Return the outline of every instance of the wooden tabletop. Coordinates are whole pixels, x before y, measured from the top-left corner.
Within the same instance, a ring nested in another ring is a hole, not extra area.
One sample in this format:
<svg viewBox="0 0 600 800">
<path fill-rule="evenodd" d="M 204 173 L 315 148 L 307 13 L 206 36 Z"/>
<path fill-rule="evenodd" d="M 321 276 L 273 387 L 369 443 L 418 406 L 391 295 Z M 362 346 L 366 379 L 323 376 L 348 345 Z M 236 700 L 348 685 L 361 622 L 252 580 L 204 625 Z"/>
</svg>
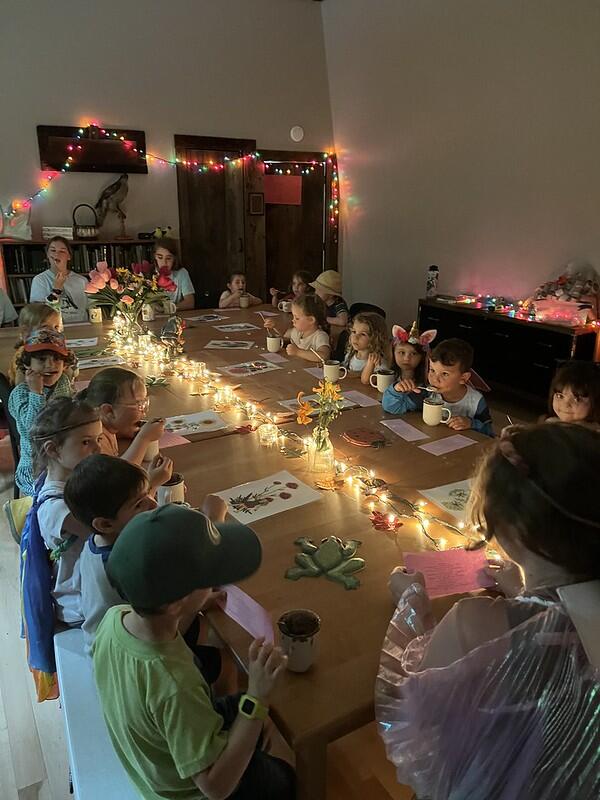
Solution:
<svg viewBox="0 0 600 800">
<path fill-rule="evenodd" d="M 413 520 L 407 520 L 395 535 L 373 529 L 369 517 L 368 500 L 359 490 L 346 485 L 339 491 L 323 491 L 318 501 L 251 523 L 263 546 L 263 562 L 258 572 L 239 585 L 267 609 L 275 626 L 282 613 L 293 608 L 311 608 L 322 620 L 316 665 L 306 674 L 286 673 L 272 697 L 272 713 L 283 735 L 296 752 L 299 798 L 324 798 L 326 743 L 373 720 L 373 691 L 381 644 L 394 607 L 387 586 L 389 572 L 403 561 L 403 554 L 432 548 Z M 475 444 L 439 457 L 420 450 L 419 445 L 455 434 L 445 426 L 427 427 L 418 413 L 407 415 L 407 421 L 428 434 L 429 439 L 409 444 L 378 423 L 387 416 L 379 405 L 345 410 L 329 429 L 337 457 L 352 465 L 362 464 L 388 483 L 393 496 L 414 501 L 420 497 L 417 491 L 467 478 L 490 440 L 472 431 L 462 432 Z M 267 476 L 284 469 L 309 485 L 315 485 L 304 458 L 286 458 L 279 450 L 260 447 L 257 433 L 232 433 L 247 421 L 239 411 L 224 413 L 231 426 L 228 430 L 191 438 L 192 444 L 170 448 L 166 451 L 185 478 L 190 504 L 200 504 L 205 495 Z M 361 540 L 358 555 L 365 559 L 366 568 L 356 575 L 362 583 L 352 591 L 324 578 L 289 581 L 284 576 L 298 551 L 293 541 L 302 535 L 317 541 L 331 535 Z M 193 323 L 185 332 L 187 355 L 215 367 L 258 359 L 266 353 L 264 331 L 225 333 L 205 323 Z M 317 365 L 287 356 L 280 369 L 252 377 L 235 379 L 224 376 L 223 384 L 241 384 L 238 395 L 254 402 L 264 400 L 263 408 L 275 412 L 278 400 L 293 398 L 299 390 L 310 394 L 317 381 L 305 368 Z M 211 408 L 211 398 L 190 396 L 190 383 L 173 377 L 168 387 L 150 387 L 151 415 L 173 415 Z M 246 662 L 250 636 L 222 612 L 210 612 L 211 622 L 242 664 Z M 358 447 L 341 438 L 344 431 L 363 426 L 379 430 L 389 443 L 381 449 Z M 209 340 L 226 338 L 256 342 L 251 350 L 203 350 Z M 87 325 L 66 328 L 67 338 L 103 336 L 109 326 Z M 252 310 L 222 312 L 229 319 L 214 323 L 247 322 L 261 326 L 261 317 Z M 11 356 L 15 336 L 0 330 L 0 358 L 6 363 Z M 375 389 L 363 386 L 357 376 L 342 381 L 342 390 L 355 389 L 371 397 L 380 398 Z M 432 525 L 430 531 L 453 546 L 463 543 L 464 539 Z M 306 437 L 312 428 L 293 423 L 282 427 Z M 453 519 L 429 503 L 429 509 L 452 523 Z M 78 379 L 89 379 L 95 370 L 84 370 Z M 288 324 L 283 314 L 276 324 L 283 330 Z M 194 311 L 183 316 L 194 316 L 204 312 Z"/>
</svg>

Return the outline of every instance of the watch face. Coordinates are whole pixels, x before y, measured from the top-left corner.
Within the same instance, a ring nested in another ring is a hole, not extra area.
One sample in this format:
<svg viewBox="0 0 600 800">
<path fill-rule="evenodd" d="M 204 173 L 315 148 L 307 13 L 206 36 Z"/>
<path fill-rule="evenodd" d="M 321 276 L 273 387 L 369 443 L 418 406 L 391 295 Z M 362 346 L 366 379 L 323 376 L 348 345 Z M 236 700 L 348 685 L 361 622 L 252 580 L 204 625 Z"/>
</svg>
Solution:
<svg viewBox="0 0 600 800">
<path fill-rule="evenodd" d="M 246 714 L 251 715 L 254 711 L 256 705 L 254 701 L 247 697 L 242 701 L 241 709 L 245 715 Z"/>
</svg>

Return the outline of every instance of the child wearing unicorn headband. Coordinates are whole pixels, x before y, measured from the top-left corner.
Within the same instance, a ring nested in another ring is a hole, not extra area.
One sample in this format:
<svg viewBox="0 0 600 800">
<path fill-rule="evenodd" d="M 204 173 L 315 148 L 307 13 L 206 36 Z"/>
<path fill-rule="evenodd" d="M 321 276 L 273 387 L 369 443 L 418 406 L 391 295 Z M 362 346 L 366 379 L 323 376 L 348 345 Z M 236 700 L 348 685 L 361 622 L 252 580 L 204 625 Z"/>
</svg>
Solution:
<svg viewBox="0 0 600 800">
<path fill-rule="evenodd" d="M 437 334 L 437 330 L 429 330 L 419 335 L 417 324 L 414 321 L 409 333 L 399 325 L 392 326 L 392 335 L 394 358 L 397 369 L 397 380 L 412 380 L 418 385 L 425 385 L 427 372 L 427 355 L 430 343 L 434 340 Z"/>
</svg>

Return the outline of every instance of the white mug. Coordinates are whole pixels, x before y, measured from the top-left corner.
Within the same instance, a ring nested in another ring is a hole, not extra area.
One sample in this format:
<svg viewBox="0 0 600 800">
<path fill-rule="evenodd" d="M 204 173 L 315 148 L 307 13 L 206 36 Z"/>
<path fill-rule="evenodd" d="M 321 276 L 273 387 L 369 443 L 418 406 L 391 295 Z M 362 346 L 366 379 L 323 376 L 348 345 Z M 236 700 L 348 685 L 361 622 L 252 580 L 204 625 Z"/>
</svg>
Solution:
<svg viewBox="0 0 600 800">
<path fill-rule="evenodd" d="M 282 345 L 282 340 L 280 336 L 271 336 L 267 335 L 266 340 L 267 352 L 276 353 L 281 349 Z"/>
<path fill-rule="evenodd" d="M 315 661 L 316 653 L 317 635 L 320 629 L 321 623 L 320 617 L 316 613 L 306 609 L 298 609 L 287 612 L 281 616 L 277 623 L 280 632 L 281 646 L 284 653 L 288 658 L 287 667 L 290 671 L 299 673 L 307 671 Z"/>
<path fill-rule="evenodd" d="M 435 426 L 441 423 L 445 424 L 448 423 L 453 413 L 447 408 L 445 408 L 441 402 L 436 402 L 426 398 L 423 402 L 423 421 L 430 426 Z M 444 418 L 444 414 L 448 415 Z"/>
<path fill-rule="evenodd" d="M 158 488 L 156 498 L 159 506 L 165 505 L 169 503 L 181 503 L 185 502 L 185 488 L 184 477 L 179 473 L 174 472 L 170 480 Z"/>
<path fill-rule="evenodd" d="M 152 461 L 159 453 L 159 440 L 154 440 L 149 443 L 144 456 L 143 461 L 148 462 Z"/>
<path fill-rule="evenodd" d="M 171 315 L 176 314 L 177 308 L 175 303 L 169 299 L 163 301 L 163 312 L 166 314 Z"/>
<path fill-rule="evenodd" d="M 152 305 L 146 303 L 142 305 L 142 320 L 147 322 L 148 321 L 153 321 L 155 317 L 154 309 Z"/>
<path fill-rule="evenodd" d="M 339 361 L 333 360 L 328 360 L 323 363 L 323 368 L 324 378 L 330 382 L 334 383 L 345 378 L 347 374 L 347 369 L 341 365 Z M 341 374 L 342 370 L 344 374 Z"/>
<path fill-rule="evenodd" d="M 292 306 L 292 302 L 290 301 L 280 301 L 277 307 L 281 312 L 287 313 L 291 312 Z"/>
<path fill-rule="evenodd" d="M 395 376 L 394 372 L 391 370 L 381 370 L 381 371 L 374 373 L 370 376 L 369 382 L 372 387 L 376 388 L 380 393 L 384 393 L 389 386 L 393 384 Z"/>
<path fill-rule="evenodd" d="M 98 306 L 89 309 L 88 313 L 90 322 L 96 324 L 101 324 L 103 320 L 102 309 Z"/>
<path fill-rule="evenodd" d="M 242 308 L 248 308 L 250 304 L 250 299 L 248 295 L 246 294 L 242 294 L 239 299 L 239 307 Z"/>
</svg>

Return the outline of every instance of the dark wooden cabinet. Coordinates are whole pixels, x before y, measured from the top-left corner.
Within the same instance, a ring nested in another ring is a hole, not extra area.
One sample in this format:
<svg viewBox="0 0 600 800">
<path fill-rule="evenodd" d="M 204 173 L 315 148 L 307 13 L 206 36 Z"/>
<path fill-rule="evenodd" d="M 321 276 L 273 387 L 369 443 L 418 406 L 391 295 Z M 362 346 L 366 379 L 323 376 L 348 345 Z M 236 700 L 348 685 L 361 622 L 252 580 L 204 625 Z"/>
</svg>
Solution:
<svg viewBox="0 0 600 800">
<path fill-rule="evenodd" d="M 458 304 L 450 305 L 434 298 L 419 301 L 419 330 L 437 329 L 438 335 L 433 345 L 448 338 L 456 337 L 468 341 L 475 350 L 474 368 L 489 383 L 521 395 L 546 399 L 554 372 L 561 362 L 573 358 L 584 360 L 597 360 L 597 332 L 595 327 L 591 326 L 577 328 L 526 321 Z"/>
</svg>

